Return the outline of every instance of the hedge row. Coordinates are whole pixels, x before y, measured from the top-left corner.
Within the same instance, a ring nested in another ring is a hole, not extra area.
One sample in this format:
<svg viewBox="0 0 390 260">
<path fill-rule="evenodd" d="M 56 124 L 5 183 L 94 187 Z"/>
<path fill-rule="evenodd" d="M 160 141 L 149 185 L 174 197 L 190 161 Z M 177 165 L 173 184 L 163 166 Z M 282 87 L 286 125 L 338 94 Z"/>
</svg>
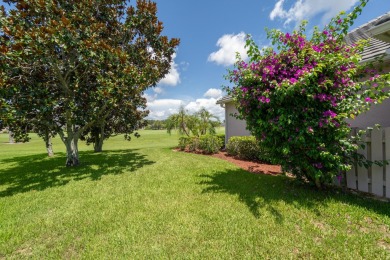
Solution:
<svg viewBox="0 0 390 260">
<path fill-rule="evenodd" d="M 229 140 L 226 146 L 226 150 L 229 155 L 235 156 L 241 159 L 248 160 L 253 160 L 268 161 L 266 149 L 264 149 L 254 136 L 232 136 Z"/>
<path fill-rule="evenodd" d="M 224 143 L 225 137 L 224 135 L 203 135 L 199 137 L 193 136 L 195 137 L 180 137 L 178 146 L 180 150 L 196 151 L 208 154 L 212 154 L 217 153 L 222 148 Z"/>
<path fill-rule="evenodd" d="M 256 139 L 255 137 L 251 136 L 235 136 L 230 138 L 226 146 L 226 150 L 229 155 L 235 156 L 240 159 L 249 160 L 257 160 L 269 162 L 266 151 Z M 180 137 L 178 146 L 180 150 L 186 150 L 192 152 L 200 152 L 208 154 L 213 154 L 224 148 L 225 139 L 225 135 L 222 134 L 218 135 L 204 135 L 199 137 L 195 136 L 191 137 Z"/>
</svg>

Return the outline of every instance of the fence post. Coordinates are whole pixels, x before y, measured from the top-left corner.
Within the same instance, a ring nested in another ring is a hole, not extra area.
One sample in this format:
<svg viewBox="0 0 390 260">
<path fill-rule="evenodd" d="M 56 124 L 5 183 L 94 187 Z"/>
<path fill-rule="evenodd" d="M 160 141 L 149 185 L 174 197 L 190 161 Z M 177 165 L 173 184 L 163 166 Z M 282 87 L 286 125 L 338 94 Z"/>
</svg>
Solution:
<svg viewBox="0 0 390 260">
<path fill-rule="evenodd" d="M 364 165 L 360 166 L 358 165 L 357 171 L 358 175 L 358 190 L 365 192 L 369 192 L 368 181 L 369 180 L 368 175 L 368 169 L 363 166 Z M 369 155 L 367 151 L 368 151 L 368 144 L 366 143 L 367 137 L 367 133 L 363 135 L 362 134 L 362 139 L 365 145 L 365 149 L 360 148 L 358 149 L 358 153 L 363 155 L 365 158 L 369 159 L 368 156 Z"/>
<path fill-rule="evenodd" d="M 353 189 L 357 189 L 357 164 L 355 161 L 352 166 L 351 170 L 347 171 L 345 175 L 346 179 L 346 186 L 349 188 Z M 352 128 L 351 131 L 351 136 L 356 136 L 358 130 L 356 129 L 358 128 Z"/>
<path fill-rule="evenodd" d="M 371 132 L 371 160 L 374 161 L 383 161 L 383 144 L 382 129 L 374 128 Z M 384 196 L 383 191 L 384 191 L 383 186 L 384 183 L 383 178 L 383 167 L 380 166 L 376 164 L 373 164 L 371 168 L 371 181 L 372 193 L 378 196 Z"/>
<path fill-rule="evenodd" d="M 390 160 L 390 127 L 386 128 L 385 129 L 385 136 L 384 141 L 385 139 L 385 160 Z M 385 197 L 390 198 L 390 165 L 385 165 L 385 186 L 386 184 L 385 193 Z"/>
</svg>

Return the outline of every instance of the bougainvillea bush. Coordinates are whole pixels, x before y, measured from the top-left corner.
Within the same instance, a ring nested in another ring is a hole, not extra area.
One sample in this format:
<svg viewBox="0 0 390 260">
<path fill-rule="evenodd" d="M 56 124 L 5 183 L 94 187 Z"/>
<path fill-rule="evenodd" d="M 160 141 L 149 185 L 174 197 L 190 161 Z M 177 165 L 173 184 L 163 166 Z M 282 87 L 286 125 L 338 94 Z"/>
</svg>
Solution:
<svg viewBox="0 0 390 260">
<path fill-rule="evenodd" d="M 310 39 L 305 35 L 305 24 L 291 34 L 275 30 L 268 31 L 268 36 L 276 47 L 277 51 L 270 48 L 261 51 L 249 36 L 247 44 L 250 61 L 246 63 L 239 58 L 234 70 L 229 71 L 227 78 L 236 85 L 226 90 L 237 102 L 239 113 L 238 117 L 246 120 L 248 129 L 269 149 L 268 153 L 274 163 L 281 164 L 283 168 L 301 179 L 308 180 L 320 187 L 351 167 L 351 160 L 358 147 L 349 137 L 350 129 L 346 119 L 355 117 L 362 112 L 368 110 L 371 104 L 381 102 L 390 95 L 385 87 L 389 82 L 389 74 L 380 75 L 368 64 L 360 64 L 360 53 L 367 44 L 363 42 L 350 46 L 343 40 L 349 27 L 368 1 L 362 1 L 349 15 L 342 13 L 333 19 L 322 31 L 315 29 L 313 35 Z"/>
</svg>

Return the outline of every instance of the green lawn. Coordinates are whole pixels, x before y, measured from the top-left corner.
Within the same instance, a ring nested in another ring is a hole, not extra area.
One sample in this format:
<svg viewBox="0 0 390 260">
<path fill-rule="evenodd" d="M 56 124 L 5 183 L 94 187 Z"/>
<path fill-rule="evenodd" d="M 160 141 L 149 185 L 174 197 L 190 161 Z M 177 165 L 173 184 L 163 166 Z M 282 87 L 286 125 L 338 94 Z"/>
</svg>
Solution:
<svg viewBox="0 0 390 260">
<path fill-rule="evenodd" d="M 39 259 L 68 258 L 141 259 L 178 258 L 201 259 L 308 258 L 385 259 L 390 257 L 390 204 L 341 193 L 321 192 L 295 183 L 283 176 L 269 176 L 249 173 L 225 161 L 210 157 L 173 151 L 178 135 L 168 135 L 163 131 L 141 131 L 141 138 L 127 142 L 118 136 L 107 141 L 104 146 L 105 152 L 98 154 L 91 152 L 91 148 L 80 144 L 82 166 L 74 168 L 65 168 L 64 147 L 57 138 L 54 143 L 55 158 L 46 158 L 44 143 L 35 136 L 28 144 L 6 144 L 7 135 L 0 135 L 0 259 L 17 259 L 30 258 Z"/>
</svg>

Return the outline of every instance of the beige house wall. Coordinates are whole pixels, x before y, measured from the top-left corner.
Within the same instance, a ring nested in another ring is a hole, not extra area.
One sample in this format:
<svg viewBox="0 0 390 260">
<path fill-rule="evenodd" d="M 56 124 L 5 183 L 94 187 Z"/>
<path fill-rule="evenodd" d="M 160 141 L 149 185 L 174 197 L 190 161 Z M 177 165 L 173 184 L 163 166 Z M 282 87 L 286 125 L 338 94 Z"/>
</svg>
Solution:
<svg viewBox="0 0 390 260">
<path fill-rule="evenodd" d="M 236 119 L 233 115 L 238 112 L 234 103 L 232 102 L 227 102 L 229 103 L 225 103 L 225 142 L 226 144 L 230 137 L 235 136 L 249 136 L 250 132 L 246 129 L 246 122 L 243 120 Z"/>
<path fill-rule="evenodd" d="M 361 114 L 354 120 L 348 120 L 348 121 L 351 125 L 351 127 L 356 127 L 365 129 L 365 128 L 369 127 L 373 127 L 377 124 L 381 125 L 383 127 L 390 127 L 390 99 L 386 99 L 385 101 L 380 104 L 375 104 L 371 106 L 370 110 L 366 112 Z M 390 64 L 386 64 L 386 65 L 381 72 L 382 73 L 388 73 L 390 70 Z M 386 90 L 389 91 L 389 89 Z"/>
<path fill-rule="evenodd" d="M 365 128 L 369 127 L 373 127 L 377 124 L 378 124 L 383 127 L 390 127 L 390 100 L 388 99 L 381 104 L 377 104 L 372 106 L 369 111 L 359 115 L 355 120 L 348 120 L 352 127 L 356 127 L 365 129 Z"/>
</svg>

